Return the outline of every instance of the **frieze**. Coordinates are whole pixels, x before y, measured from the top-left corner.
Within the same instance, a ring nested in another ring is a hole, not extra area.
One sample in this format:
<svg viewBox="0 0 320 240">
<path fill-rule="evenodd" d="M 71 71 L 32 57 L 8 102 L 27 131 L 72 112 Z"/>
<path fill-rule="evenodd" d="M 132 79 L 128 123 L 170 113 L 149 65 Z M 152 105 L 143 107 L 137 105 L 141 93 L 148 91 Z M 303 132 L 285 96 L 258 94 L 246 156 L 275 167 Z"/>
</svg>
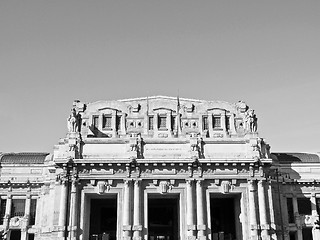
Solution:
<svg viewBox="0 0 320 240">
<path fill-rule="evenodd" d="M 176 170 L 177 169 L 170 169 L 172 170 L 166 169 L 154 169 L 153 171 L 152 169 L 152 174 L 157 175 L 175 175 L 177 173 Z"/>
<path fill-rule="evenodd" d="M 97 169 L 93 168 L 92 170 L 91 168 L 91 174 L 94 175 L 112 175 L 114 174 L 114 170 L 112 169 L 106 170 L 108 169 Z"/>
</svg>

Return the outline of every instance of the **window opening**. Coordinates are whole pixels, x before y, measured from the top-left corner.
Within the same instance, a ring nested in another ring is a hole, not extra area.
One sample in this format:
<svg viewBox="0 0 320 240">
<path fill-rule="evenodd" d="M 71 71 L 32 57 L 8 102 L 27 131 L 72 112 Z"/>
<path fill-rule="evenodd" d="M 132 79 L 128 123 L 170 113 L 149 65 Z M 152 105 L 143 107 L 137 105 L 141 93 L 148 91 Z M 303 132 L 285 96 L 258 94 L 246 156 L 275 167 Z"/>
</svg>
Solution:
<svg viewBox="0 0 320 240">
<path fill-rule="evenodd" d="M 294 223 L 295 221 L 294 215 L 293 204 L 293 199 L 291 198 L 287 198 L 287 204 L 289 223 Z"/>
<path fill-rule="evenodd" d="M 112 119 L 113 118 L 109 115 L 104 115 L 103 118 L 103 126 L 101 127 L 110 129 L 112 125 L 111 121 Z"/>
<path fill-rule="evenodd" d="M 221 128 L 221 117 L 219 116 L 214 116 L 213 119 L 213 128 L 216 129 Z"/>
<path fill-rule="evenodd" d="M 166 128 L 166 116 L 162 116 L 160 115 L 158 119 L 159 119 L 158 123 L 159 125 L 159 129 L 165 130 Z"/>
<path fill-rule="evenodd" d="M 230 130 L 230 116 L 226 116 L 226 130 Z"/>
<path fill-rule="evenodd" d="M 36 210 L 37 200 L 35 199 L 31 199 L 30 208 L 30 214 L 29 225 L 33 225 L 35 224 Z"/>
<path fill-rule="evenodd" d="M 299 198 L 297 199 L 298 205 L 298 210 L 300 215 L 311 215 L 311 202 L 309 198 Z"/>
<path fill-rule="evenodd" d="M 25 213 L 25 199 L 12 199 L 11 216 L 12 217 L 23 217 Z"/>
<path fill-rule="evenodd" d="M 208 116 L 203 116 L 203 130 L 208 130 L 209 129 L 208 124 Z"/>
<path fill-rule="evenodd" d="M 153 116 L 149 116 L 148 121 L 148 128 L 149 130 L 153 130 L 154 128 L 154 124 L 153 126 L 154 122 L 154 117 Z"/>
<path fill-rule="evenodd" d="M 98 128 L 99 122 L 99 116 L 93 116 L 93 126 L 94 128 Z"/>
<path fill-rule="evenodd" d="M 1 199 L 0 206 L 0 225 L 4 224 L 3 223 L 3 220 L 5 215 L 7 200 L 8 199 Z"/>
</svg>

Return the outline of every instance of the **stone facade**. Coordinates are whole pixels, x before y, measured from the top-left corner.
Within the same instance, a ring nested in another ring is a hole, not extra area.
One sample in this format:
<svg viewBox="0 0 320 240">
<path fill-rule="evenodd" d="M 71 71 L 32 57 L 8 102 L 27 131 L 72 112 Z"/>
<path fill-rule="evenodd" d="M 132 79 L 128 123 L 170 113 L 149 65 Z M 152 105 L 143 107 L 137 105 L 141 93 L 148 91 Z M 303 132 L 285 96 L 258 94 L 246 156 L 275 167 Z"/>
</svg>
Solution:
<svg viewBox="0 0 320 240">
<path fill-rule="evenodd" d="M 317 154 L 287 153 L 270 153 L 270 146 L 258 135 L 257 118 L 254 111 L 243 102 L 232 103 L 156 96 L 152 97 L 88 103 L 74 101 L 70 115 L 67 119 L 67 134 L 54 148 L 53 154 L 41 153 L 2 153 L 0 160 L 1 165 L 0 186 L 0 229 L 3 235 L 12 240 L 53 239 L 108 240 L 117 239 L 132 240 L 149 239 L 183 240 L 187 239 L 238 240 L 278 239 L 285 240 L 320 239 L 319 221 L 320 189 L 319 185 L 320 159 Z"/>
</svg>

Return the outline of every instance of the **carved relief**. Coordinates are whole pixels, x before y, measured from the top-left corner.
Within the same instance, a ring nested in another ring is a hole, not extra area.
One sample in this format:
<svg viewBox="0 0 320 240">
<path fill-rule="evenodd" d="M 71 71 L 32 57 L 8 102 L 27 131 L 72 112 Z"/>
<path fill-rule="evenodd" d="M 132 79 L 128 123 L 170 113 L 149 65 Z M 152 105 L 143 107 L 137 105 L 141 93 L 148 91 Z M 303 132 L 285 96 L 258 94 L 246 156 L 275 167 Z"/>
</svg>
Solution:
<svg viewBox="0 0 320 240">
<path fill-rule="evenodd" d="M 169 180 L 171 181 L 160 181 L 158 186 L 158 190 L 160 194 L 164 194 L 167 193 L 172 190 L 173 184 L 174 184 L 174 180 Z"/>
<path fill-rule="evenodd" d="M 97 185 L 97 190 L 98 194 L 104 194 L 106 192 L 110 191 L 111 186 L 112 184 L 112 180 L 107 180 L 109 181 L 99 181 Z"/>
<path fill-rule="evenodd" d="M 220 191 L 225 194 L 230 192 L 232 190 L 233 186 L 232 186 L 230 181 L 223 181 L 221 182 Z"/>
</svg>

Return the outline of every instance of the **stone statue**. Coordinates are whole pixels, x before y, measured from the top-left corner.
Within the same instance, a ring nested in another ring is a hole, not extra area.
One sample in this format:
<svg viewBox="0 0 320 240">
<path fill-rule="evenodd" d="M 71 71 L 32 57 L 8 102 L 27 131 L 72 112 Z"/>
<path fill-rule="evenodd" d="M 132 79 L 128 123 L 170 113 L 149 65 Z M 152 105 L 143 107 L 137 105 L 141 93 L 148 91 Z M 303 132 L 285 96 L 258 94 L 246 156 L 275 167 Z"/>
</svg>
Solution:
<svg viewBox="0 0 320 240">
<path fill-rule="evenodd" d="M 68 119 L 67 118 L 68 122 L 68 131 L 71 132 L 78 132 L 78 116 L 75 109 L 73 108 L 71 111 L 71 113 Z"/>
<path fill-rule="evenodd" d="M 253 133 L 257 131 L 257 120 L 254 110 L 250 109 L 245 113 L 245 128 L 248 132 L 252 132 Z"/>
</svg>

